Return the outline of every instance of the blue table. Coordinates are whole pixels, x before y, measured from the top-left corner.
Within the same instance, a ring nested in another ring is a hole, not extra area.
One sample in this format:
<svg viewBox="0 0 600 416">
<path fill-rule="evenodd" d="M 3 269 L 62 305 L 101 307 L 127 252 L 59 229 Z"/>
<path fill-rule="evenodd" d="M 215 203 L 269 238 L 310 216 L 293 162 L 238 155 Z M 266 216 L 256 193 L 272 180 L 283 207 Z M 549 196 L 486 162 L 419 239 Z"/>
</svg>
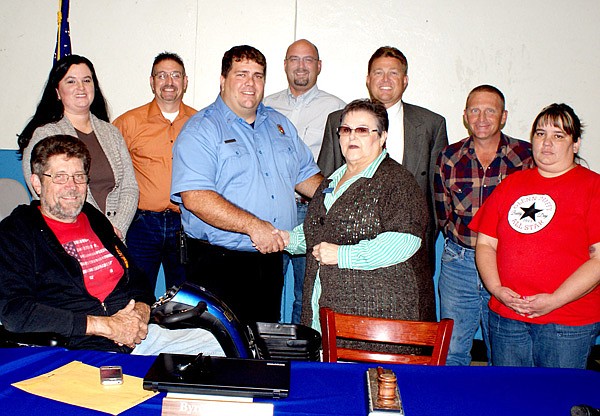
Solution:
<svg viewBox="0 0 600 416">
<path fill-rule="evenodd" d="M 571 406 L 584 403 L 600 408 L 600 373 L 580 370 L 485 367 L 432 367 L 405 365 L 385 365 L 398 375 L 399 386 L 407 416 L 443 415 L 556 415 L 569 416 Z M 0 413 L 8 415 L 104 415 L 97 412 L 56 402 L 29 394 L 11 386 L 11 383 L 42 374 L 75 360 L 96 366 L 105 365 L 121 365 L 126 374 L 143 377 L 155 358 L 89 351 L 68 351 L 61 348 L 15 348 L 0 350 Z M 373 365 L 293 362 L 290 393 L 288 398 L 275 401 L 275 415 L 366 415 L 365 386 L 365 370 Z M 160 416 L 163 393 L 127 411 L 123 415 Z"/>
</svg>

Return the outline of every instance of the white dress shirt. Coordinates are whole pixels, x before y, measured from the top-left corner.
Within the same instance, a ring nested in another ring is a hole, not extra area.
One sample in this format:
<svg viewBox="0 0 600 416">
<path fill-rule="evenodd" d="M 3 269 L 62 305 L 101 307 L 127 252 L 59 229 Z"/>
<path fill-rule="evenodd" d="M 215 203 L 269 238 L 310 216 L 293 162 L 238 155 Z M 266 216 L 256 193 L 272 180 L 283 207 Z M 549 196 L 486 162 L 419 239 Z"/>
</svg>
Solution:
<svg viewBox="0 0 600 416">
<path fill-rule="evenodd" d="M 401 164 L 403 160 L 404 148 L 404 126 L 403 117 L 404 117 L 402 100 L 387 109 L 388 117 L 389 121 L 388 136 L 386 143 L 386 147 L 391 158 Z"/>
</svg>

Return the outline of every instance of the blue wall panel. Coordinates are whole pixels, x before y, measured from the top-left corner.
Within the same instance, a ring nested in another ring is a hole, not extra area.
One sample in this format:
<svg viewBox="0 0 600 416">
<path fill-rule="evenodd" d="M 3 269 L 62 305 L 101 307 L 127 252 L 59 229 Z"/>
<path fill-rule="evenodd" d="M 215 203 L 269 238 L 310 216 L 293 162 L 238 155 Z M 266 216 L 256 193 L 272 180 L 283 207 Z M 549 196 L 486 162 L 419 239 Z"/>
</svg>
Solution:
<svg viewBox="0 0 600 416">
<path fill-rule="evenodd" d="M 22 173 L 21 162 L 18 157 L 16 150 L 6 150 L 0 149 L 0 177 L 14 179 L 20 182 L 25 186 L 26 186 Z"/>
</svg>

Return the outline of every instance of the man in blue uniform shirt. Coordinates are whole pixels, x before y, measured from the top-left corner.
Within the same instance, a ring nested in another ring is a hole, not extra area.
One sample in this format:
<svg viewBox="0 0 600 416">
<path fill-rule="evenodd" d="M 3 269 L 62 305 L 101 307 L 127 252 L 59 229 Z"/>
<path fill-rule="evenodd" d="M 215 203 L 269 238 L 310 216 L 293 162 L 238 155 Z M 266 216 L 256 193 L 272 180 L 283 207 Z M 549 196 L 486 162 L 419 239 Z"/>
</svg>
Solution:
<svg viewBox="0 0 600 416">
<path fill-rule="evenodd" d="M 266 60 L 263 54 L 255 48 L 244 45 L 234 47 L 225 53 L 222 62 L 219 96 L 214 103 L 194 115 L 182 129 L 174 148 L 171 199 L 182 204 L 182 223 L 188 239 L 188 255 L 187 274 L 188 280 L 201 284 L 225 302 L 242 322 L 277 322 L 280 318 L 280 307 L 283 279 L 281 252 L 285 245 L 276 229 L 292 229 L 296 222 L 295 191 L 310 198 L 321 181 L 322 177 L 309 149 L 299 138 L 293 124 L 284 116 L 262 104 L 266 72 Z"/>
</svg>

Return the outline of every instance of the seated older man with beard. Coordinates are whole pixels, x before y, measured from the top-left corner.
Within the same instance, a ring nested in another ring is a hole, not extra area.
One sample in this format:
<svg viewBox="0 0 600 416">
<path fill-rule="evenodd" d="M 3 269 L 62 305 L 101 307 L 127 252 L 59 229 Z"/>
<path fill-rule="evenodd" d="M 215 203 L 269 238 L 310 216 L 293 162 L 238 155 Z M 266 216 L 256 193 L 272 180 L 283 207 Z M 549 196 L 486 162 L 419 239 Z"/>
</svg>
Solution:
<svg viewBox="0 0 600 416">
<path fill-rule="evenodd" d="M 90 164 L 90 155 L 85 145 L 78 139 L 70 136 L 51 136 L 39 142 L 33 149 L 31 160 L 31 183 L 40 200 L 18 207 L 0 223 L 0 321 L 8 331 L 18 333 L 56 333 L 67 339 L 67 348 L 80 349 L 92 349 L 149 355 L 167 352 L 192 354 L 201 352 L 213 355 L 223 355 L 222 349 L 212 334 L 199 328 L 171 331 L 148 323 L 154 297 L 145 283 L 144 277 L 130 262 L 126 248 L 114 232 L 112 225 L 102 213 L 85 202 Z"/>
</svg>

